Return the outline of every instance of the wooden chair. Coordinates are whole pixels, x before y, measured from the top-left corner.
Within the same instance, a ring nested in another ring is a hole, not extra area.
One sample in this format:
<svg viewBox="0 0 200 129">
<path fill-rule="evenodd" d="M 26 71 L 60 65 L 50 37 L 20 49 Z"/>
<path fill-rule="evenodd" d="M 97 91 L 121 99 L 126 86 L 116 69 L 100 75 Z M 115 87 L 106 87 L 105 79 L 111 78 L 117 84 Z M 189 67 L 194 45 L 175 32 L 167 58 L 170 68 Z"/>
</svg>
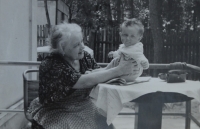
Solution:
<svg viewBox="0 0 200 129">
<path fill-rule="evenodd" d="M 30 102 L 38 96 L 39 80 L 31 80 L 27 79 L 26 74 L 34 72 L 39 72 L 39 70 L 37 69 L 29 69 L 25 71 L 24 71 L 23 75 L 24 87 L 24 112 L 26 119 L 30 121 L 30 122 L 34 122 L 32 118 L 28 112 L 28 109 L 30 105 Z M 174 63 L 168 64 L 150 64 L 149 70 L 150 69 L 181 69 L 189 71 L 197 72 L 200 73 L 200 67 L 199 67 L 192 65 L 184 63 L 178 62 Z M 186 118 L 186 129 L 190 129 L 190 121 L 193 120 L 200 128 L 200 124 L 191 114 L 191 101 L 187 101 L 186 104 L 186 113 L 184 114 L 176 114 L 178 113 L 172 114 L 162 114 L 165 115 L 178 115 L 185 116 Z M 108 64 L 106 63 L 97 63 L 102 67 L 104 67 Z M 133 115 L 133 113 L 123 113 L 120 115 Z"/>
<path fill-rule="evenodd" d="M 39 72 L 39 70 L 37 69 L 29 69 L 25 71 L 24 71 L 23 75 L 23 79 L 24 93 L 24 112 L 25 116 L 28 121 L 33 122 L 33 120 L 29 113 L 29 108 L 31 101 L 37 97 L 38 97 L 39 81 L 37 80 L 31 80 L 27 79 L 27 75 L 25 74 L 35 72 Z"/>
<path fill-rule="evenodd" d="M 31 101 L 34 101 L 32 100 L 38 97 L 39 81 L 40 80 L 31 80 L 27 78 L 27 74 L 30 73 L 37 72 L 38 74 L 39 70 L 37 69 L 28 69 L 24 71 L 23 74 L 23 82 L 24 98 L 24 113 L 27 120 L 31 122 L 34 122 L 31 116 L 30 115 L 28 109 L 29 111 L 29 108 Z M 104 67 L 108 64 L 106 63 L 99 63 L 100 66 Z"/>
</svg>

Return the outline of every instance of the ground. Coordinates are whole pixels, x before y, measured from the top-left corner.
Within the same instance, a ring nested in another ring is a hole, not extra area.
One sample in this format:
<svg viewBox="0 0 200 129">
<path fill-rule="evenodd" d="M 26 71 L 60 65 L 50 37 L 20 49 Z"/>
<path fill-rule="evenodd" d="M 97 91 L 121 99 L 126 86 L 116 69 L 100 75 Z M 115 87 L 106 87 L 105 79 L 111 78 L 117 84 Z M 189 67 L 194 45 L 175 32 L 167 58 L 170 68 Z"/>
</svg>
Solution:
<svg viewBox="0 0 200 129">
<path fill-rule="evenodd" d="M 162 119 L 162 129 L 184 129 L 185 127 L 185 118 L 181 116 L 163 116 Z M 135 116 L 133 115 L 128 115 L 130 116 L 124 115 L 118 115 L 116 119 L 113 122 L 114 126 L 115 124 L 116 129 L 134 129 L 134 124 Z M 172 104 L 167 104 L 163 109 L 163 113 L 185 113 L 185 103 L 176 103 Z M 200 113 L 199 109 L 200 103 L 194 100 L 195 101 L 192 101 L 192 114 L 200 123 Z M 134 112 L 134 104 L 132 103 L 126 103 L 125 105 L 124 103 L 124 107 L 122 111 L 123 112 Z M 190 128 L 193 129 L 200 129 L 192 120 Z"/>
<path fill-rule="evenodd" d="M 163 116 L 162 119 L 162 129 L 185 129 L 185 118 L 181 116 Z M 118 115 L 113 122 L 114 125 L 116 129 L 134 129 L 134 124 L 135 116 L 133 115 Z M 167 104 L 163 109 L 163 113 L 185 113 L 185 103 L 176 103 L 172 104 Z M 192 101 L 192 114 L 200 123 L 200 113 L 199 109 L 200 103 L 194 100 L 195 101 Z M 124 107 L 122 111 L 123 112 L 134 112 L 134 104 L 132 103 L 126 103 L 125 105 L 124 103 Z M 193 129 L 200 129 L 195 123 L 191 121 L 191 125 L 190 128 Z M 29 124 L 25 129 L 31 129 L 30 126 L 30 122 Z"/>
</svg>

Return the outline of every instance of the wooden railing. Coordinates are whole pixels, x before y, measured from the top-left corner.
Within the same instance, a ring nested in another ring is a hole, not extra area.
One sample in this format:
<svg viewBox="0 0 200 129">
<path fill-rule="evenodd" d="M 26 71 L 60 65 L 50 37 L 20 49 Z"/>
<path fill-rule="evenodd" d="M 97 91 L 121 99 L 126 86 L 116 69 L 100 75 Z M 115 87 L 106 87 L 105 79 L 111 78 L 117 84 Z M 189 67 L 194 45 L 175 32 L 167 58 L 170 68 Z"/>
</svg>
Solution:
<svg viewBox="0 0 200 129">
<path fill-rule="evenodd" d="M 181 69 L 193 71 L 200 73 L 200 67 L 199 67 L 189 64 L 178 62 L 174 63 L 168 64 L 150 64 L 149 70 L 150 69 Z M 0 66 L 7 66 L 11 65 L 16 66 L 39 66 L 41 62 L 37 61 L 11 61 L 1 60 L 0 62 Z M 12 109 L 0 109 L 0 112 L 18 112 L 22 113 L 23 111 L 24 110 Z M 97 64 L 101 66 L 102 67 L 108 66 L 106 65 L 109 63 L 99 63 Z M 136 113 L 129 113 L 127 114 L 129 115 L 134 114 Z M 124 115 L 128 113 L 123 113 L 122 113 Z"/>
<path fill-rule="evenodd" d="M 6 65 L 20 66 L 39 66 L 41 62 L 39 61 L 13 61 L 1 60 L 0 63 L 0 65 L 5 65 L 8 66 Z M 101 66 L 105 66 L 109 63 L 97 63 Z"/>
<path fill-rule="evenodd" d="M 39 61 L 13 61 L 1 60 L 0 62 L 0 66 L 32 66 L 36 67 L 40 65 L 41 62 Z M 24 113 L 24 110 L 16 109 L 0 109 L 0 114 L 2 112 L 17 113 Z M 98 63 L 100 66 L 105 67 L 107 64 L 108 63 Z"/>
<path fill-rule="evenodd" d="M 199 70 L 200 72 L 200 68 L 197 66 L 193 65 L 180 62 L 174 62 L 176 63 L 164 64 L 151 64 L 149 65 L 149 69 L 181 69 L 190 70 L 200 73 Z M 0 60 L 0 65 L 4 65 L 8 66 L 6 65 L 22 66 L 39 66 L 41 62 L 39 61 L 10 61 L 2 60 L 1 62 Z M 104 67 L 109 63 L 98 63 L 99 66 L 100 64 L 100 66 Z"/>
</svg>

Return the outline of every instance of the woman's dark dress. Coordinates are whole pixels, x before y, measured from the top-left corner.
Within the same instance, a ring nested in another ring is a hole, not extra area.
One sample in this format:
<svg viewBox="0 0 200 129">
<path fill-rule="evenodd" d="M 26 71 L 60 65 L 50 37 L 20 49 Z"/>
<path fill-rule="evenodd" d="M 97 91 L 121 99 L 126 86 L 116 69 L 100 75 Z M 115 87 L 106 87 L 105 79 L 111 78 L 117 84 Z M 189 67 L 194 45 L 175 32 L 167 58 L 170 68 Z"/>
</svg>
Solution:
<svg viewBox="0 0 200 129">
<path fill-rule="evenodd" d="M 31 103 L 30 110 L 34 120 L 41 125 L 46 129 L 111 129 L 113 126 L 108 126 L 106 122 L 106 118 L 101 115 L 98 111 L 97 107 L 94 105 L 89 97 L 89 94 L 92 88 L 84 89 L 78 89 L 76 90 L 72 89 L 73 85 L 77 82 L 81 75 L 85 73 L 86 70 L 99 68 L 94 59 L 90 57 L 90 56 L 86 51 L 84 54 L 84 58 L 80 60 L 80 72 L 78 72 L 72 67 L 63 59 L 61 55 L 57 54 L 52 54 L 42 61 L 39 70 L 39 99 L 40 100 L 36 99 Z"/>
</svg>

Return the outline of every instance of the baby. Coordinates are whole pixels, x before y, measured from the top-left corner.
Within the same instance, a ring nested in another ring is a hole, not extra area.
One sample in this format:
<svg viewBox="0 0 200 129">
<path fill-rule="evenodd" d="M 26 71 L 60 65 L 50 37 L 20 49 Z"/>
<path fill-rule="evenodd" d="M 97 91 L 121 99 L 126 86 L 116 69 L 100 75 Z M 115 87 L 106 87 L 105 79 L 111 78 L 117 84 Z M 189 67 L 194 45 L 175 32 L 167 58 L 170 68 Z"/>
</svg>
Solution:
<svg viewBox="0 0 200 129">
<path fill-rule="evenodd" d="M 121 44 L 118 50 L 114 52 L 111 52 L 107 55 L 109 56 L 116 57 L 108 64 L 107 69 L 114 67 L 116 67 L 119 63 L 120 61 L 127 60 L 133 60 L 133 62 L 136 61 L 138 66 L 139 72 L 136 72 L 132 71 L 132 73 L 128 75 L 122 76 L 120 77 L 123 78 L 128 82 L 132 82 L 133 81 L 142 74 L 143 70 L 144 69 L 148 69 L 149 65 L 148 59 L 144 56 L 143 51 L 143 44 L 139 41 L 142 39 L 144 31 L 144 27 L 143 25 L 138 19 L 134 18 L 133 19 L 129 19 L 122 23 L 120 27 L 120 33 L 121 40 L 123 44 Z"/>
</svg>

